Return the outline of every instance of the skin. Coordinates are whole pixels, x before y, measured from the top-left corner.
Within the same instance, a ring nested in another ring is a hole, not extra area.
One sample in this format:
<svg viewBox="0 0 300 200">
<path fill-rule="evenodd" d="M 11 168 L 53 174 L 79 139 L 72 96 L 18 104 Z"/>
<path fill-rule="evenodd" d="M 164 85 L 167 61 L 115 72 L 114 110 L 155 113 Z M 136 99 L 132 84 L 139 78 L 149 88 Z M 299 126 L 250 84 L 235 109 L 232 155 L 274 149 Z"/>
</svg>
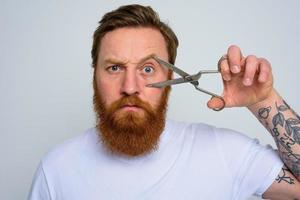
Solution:
<svg viewBox="0 0 300 200">
<path fill-rule="evenodd" d="M 106 105 L 109 105 L 123 96 L 136 94 L 141 100 L 148 102 L 151 106 L 156 107 L 159 101 L 163 91 L 162 89 L 151 88 L 144 86 L 150 83 L 167 80 L 168 72 L 166 68 L 160 66 L 155 60 L 151 58 L 151 55 L 156 55 L 163 59 L 168 60 L 168 54 L 165 41 L 163 37 L 159 31 L 151 28 L 121 28 L 106 34 L 102 40 L 96 70 L 96 81 L 100 92 Z M 121 110 L 126 111 L 137 112 L 142 114 L 143 110 L 133 105 L 127 105 Z"/>
<path fill-rule="evenodd" d="M 293 134 L 289 138 L 284 135 L 285 129 L 281 127 L 281 123 L 277 123 L 279 110 L 277 108 L 285 105 L 283 100 L 273 87 L 273 79 L 270 63 L 265 59 L 251 55 L 244 57 L 238 46 L 229 46 L 227 53 L 228 59 L 222 61 L 219 66 L 222 74 L 224 86 L 223 96 L 226 103 L 226 107 L 246 107 L 251 111 L 273 136 L 285 165 L 277 178 L 263 195 L 264 198 L 273 199 L 300 199 L 300 182 L 299 166 L 297 160 L 284 157 L 288 152 L 291 155 L 300 155 L 300 146 L 297 142 L 289 142 L 294 139 Z M 154 107 L 157 105 L 162 94 L 162 89 L 146 87 L 145 85 L 166 80 L 168 76 L 168 70 L 160 66 L 152 59 L 144 59 L 154 54 L 164 60 L 168 60 L 168 55 L 164 38 L 157 30 L 150 28 L 121 28 L 106 34 L 102 40 L 96 70 L 96 79 L 97 85 L 106 105 L 108 105 L 126 95 L 138 95 L 142 100 L 147 102 Z M 288 106 L 287 109 L 281 109 L 280 113 L 282 114 L 280 119 L 286 123 L 291 119 L 295 124 L 291 127 L 296 130 L 298 125 L 295 121 L 299 116 L 291 109 Z M 143 114 L 143 110 L 133 105 L 127 105 L 118 112 L 135 112 Z M 215 98 L 208 102 L 208 108 L 217 108 L 219 103 Z M 277 132 L 272 131 L 276 127 Z"/>
<path fill-rule="evenodd" d="M 228 58 L 220 62 L 220 68 L 223 80 L 224 86 L 223 96 L 226 103 L 226 107 L 247 107 L 265 127 L 271 134 L 276 142 L 279 154 L 285 165 L 274 182 L 263 195 L 264 198 L 280 200 L 284 199 L 300 199 L 300 135 L 300 118 L 285 102 L 273 87 L 273 78 L 270 63 L 264 58 L 259 58 L 253 55 L 243 56 L 239 47 L 233 45 L 228 48 L 227 55 Z M 218 103 L 214 99 L 208 102 L 208 107 L 213 108 L 218 107 Z"/>
</svg>

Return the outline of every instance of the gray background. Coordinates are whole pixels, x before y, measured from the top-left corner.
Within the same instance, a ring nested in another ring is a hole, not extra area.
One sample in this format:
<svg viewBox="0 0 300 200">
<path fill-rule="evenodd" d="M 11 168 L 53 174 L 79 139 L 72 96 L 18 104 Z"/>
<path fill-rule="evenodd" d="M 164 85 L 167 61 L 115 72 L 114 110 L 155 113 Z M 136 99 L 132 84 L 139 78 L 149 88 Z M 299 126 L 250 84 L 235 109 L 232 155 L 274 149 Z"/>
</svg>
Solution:
<svg viewBox="0 0 300 200">
<path fill-rule="evenodd" d="M 8 199 L 12 200 L 25 199 L 29 190 L 33 174 L 40 159 L 49 149 L 65 140 L 78 134 L 95 124 L 94 116 L 92 108 L 92 74 L 90 52 L 92 41 L 92 34 L 101 16 L 106 12 L 116 8 L 120 5 L 135 2 L 153 6 L 160 14 L 161 18 L 170 24 L 178 35 L 180 42 L 177 64 L 188 72 L 193 73 L 201 69 L 215 69 L 218 58 L 225 53 L 229 44 L 238 44 L 242 49 L 244 54 L 253 54 L 265 57 L 272 63 L 275 80 L 275 86 L 280 93 L 295 110 L 300 111 L 298 82 L 299 78 L 300 22 L 299 1 L 294 0 L 280 1 L 262 0 L 240 1 L 183 1 L 179 2 L 169 1 L 87 1 L 53 0 L 35 1 L 29 0 L 25 1 L 1 0 L 0 9 L 0 132 L 1 136 L 0 145 L 0 199 Z M 206 108 L 206 102 L 209 97 L 194 90 L 189 84 L 174 87 L 171 96 L 168 116 L 174 119 L 189 121 L 201 121 L 218 126 L 232 128 L 243 132 L 251 137 L 259 138 L 263 144 L 270 143 L 274 145 L 271 137 L 248 111 L 244 108 L 227 109 L 221 112 L 213 112 Z M 209 75 L 203 78 L 202 86 L 220 93 L 221 90 L 221 80 L 219 76 Z"/>
</svg>

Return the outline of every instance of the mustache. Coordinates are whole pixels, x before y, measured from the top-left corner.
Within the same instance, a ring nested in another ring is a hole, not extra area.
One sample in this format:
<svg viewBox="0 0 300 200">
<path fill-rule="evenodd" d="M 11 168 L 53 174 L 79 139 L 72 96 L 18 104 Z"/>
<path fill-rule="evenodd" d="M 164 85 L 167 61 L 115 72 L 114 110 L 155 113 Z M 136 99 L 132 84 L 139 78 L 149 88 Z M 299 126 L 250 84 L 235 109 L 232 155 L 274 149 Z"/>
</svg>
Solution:
<svg viewBox="0 0 300 200">
<path fill-rule="evenodd" d="M 143 109 L 147 112 L 149 113 L 153 113 L 153 109 L 151 105 L 149 103 L 142 100 L 136 95 L 131 95 L 129 96 L 124 96 L 112 103 L 109 107 L 108 112 L 114 112 L 126 106 L 134 106 Z"/>
</svg>

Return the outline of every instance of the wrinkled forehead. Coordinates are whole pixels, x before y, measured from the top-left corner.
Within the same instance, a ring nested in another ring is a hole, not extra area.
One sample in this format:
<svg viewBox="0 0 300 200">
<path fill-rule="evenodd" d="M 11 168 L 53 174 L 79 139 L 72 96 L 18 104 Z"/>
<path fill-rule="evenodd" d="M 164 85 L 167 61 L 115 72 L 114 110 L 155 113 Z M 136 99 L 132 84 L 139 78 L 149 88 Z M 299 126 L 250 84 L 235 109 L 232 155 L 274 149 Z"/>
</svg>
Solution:
<svg viewBox="0 0 300 200">
<path fill-rule="evenodd" d="M 110 58 L 116 59 L 124 61 L 129 61 L 135 63 L 137 63 L 150 57 L 155 55 L 165 60 L 168 60 L 168 53 L 166 43 L 164 38 L 162 34 L 158 30 L 151 28 L 120 28 L 113 31 L 109 32 L 102 38 L 101 45 L 99 51 L 99 59 L 106 60 Z"/>
</svg>

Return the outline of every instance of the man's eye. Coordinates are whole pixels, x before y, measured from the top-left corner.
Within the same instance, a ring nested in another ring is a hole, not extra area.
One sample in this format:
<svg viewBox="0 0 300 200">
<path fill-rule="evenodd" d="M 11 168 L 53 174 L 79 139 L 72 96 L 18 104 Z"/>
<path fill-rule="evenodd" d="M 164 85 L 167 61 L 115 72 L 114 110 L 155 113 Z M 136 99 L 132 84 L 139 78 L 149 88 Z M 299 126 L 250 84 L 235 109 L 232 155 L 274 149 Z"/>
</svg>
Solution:
<svg viewBox="0 0 300 200">
<path fill-rule="evenodd" d="M 150 66 L 146 66 L 143 68 L 143 72 L 147 74 L 150 74 L 154 72 L 154 68 Z"/>
<path fill-rule="evenodd" d="M 113 65 L 109 67 L 108 70 L 108 71 L 112 72 L 116 72 L 120 71 L 120 66 L 118 65 Z"/>
</svg>

